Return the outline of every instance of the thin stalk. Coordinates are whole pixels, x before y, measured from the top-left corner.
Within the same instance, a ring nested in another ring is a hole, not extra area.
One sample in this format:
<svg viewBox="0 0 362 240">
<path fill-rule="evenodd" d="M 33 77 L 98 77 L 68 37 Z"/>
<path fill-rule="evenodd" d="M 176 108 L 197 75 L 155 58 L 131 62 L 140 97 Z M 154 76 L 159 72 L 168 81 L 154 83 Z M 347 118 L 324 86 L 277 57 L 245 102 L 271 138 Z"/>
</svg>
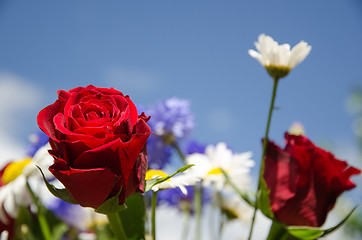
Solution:
<svg viewBox="0 0 362 240">
<path fill-rule="evenodd" d="M 189 233 L 190 223 L 190 209 L 188 209 L 183 211 L 184 215 L 183 228 L 181 236 L 181 240 L 187 239 L 188 233 Z"/>
<path fill-rule="evenodd" d="M 124 230 L 120 216 L 118 213 L 118 212 L 114 213 L 107 214 L 108 219 L 112 230 L 117 240 L 126 240 L 128 239 Z"/>
<path fill-rule="evenodd" d="M 220 240 L 222 239 L 222 235 L 224 227 L 225 221 L 225 217 L 223 213 L 222 212 L 220 217 L 221 219 L 219 228 L 218 237 L 219 235 L 218 240 Z"/>
<path fill-rule="evenodd" d="M 152 192 L 152 200 L 151 205 L 152 205 L 151 222 L 151 229 L 152 239 L 155 240 L 156 240 L 156 213 L 157 197 L 157 190 L 156 192 Z"/>
<path fill-rule="evenodd" d="M 194 186 L 194 202 L 196 221 L 196 229 L 195 240 L 200 240 L 201 238 L 201 227 L 202 209 L 202 186 L 201 181 Z"/>
<path fill-rule="evenodd" d="M 51 234 L 51 232 L 48 224 L 43 211 L 43 207 L 39 201 L 39 200 L 35 195 L 30 186 L 27 179 L 26 178 L 26 182 L 27 188 L 29 191 L 33 201 L 37 208 L 37 216 L 39 223 L 42 235 L 45 240 L 50 240 L 52 239 Z"/>
<path fill-rule="evenodd" d="M 181 150 L 176 141 L 172 141 L 171 146 L 175 149 L 182 160 L 185 164 L 187 164 L 186 161 L 185 157 Z"/>
<path fill-rule="evenodd" d="M 251 240 L 254 224 L 256 219 L 256 215 L 258 208 L 258 201 L 260 194 L 260 189 L 261 181 L 263 177 L 265 161 L 265 158 L 267 147 L 269 130 L 271 121 L 272 113 L 274 108 L 274 104 L 275 100 L 277 87 L 278 81 L 279 79 L 275 77 L 273 83 L 273 88 L 271 101 L 269 111 L 266 128 L 265 135 L 263 141 L 263 150 L 259 175 L 257 192 L 255 202 L 254 212 L 250 229 L 248 240 Z"/>
</svg>

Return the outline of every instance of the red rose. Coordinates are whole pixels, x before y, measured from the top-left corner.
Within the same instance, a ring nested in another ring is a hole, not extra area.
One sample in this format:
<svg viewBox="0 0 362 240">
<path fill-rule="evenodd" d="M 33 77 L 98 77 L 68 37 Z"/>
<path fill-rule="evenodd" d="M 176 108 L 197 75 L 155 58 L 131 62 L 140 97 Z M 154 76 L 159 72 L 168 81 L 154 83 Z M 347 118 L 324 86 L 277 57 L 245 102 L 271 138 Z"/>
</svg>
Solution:
<svg viewBox="0 0 362 240">
<path fill-rule="evenodd" d="M 119 193 L 122 188 L 118 203 L 123 204 L 126 197 L 137 191 L 144 192 L 144 177 L 147 166 L 147 155 L 145 149 L 145 144 L 150 134 L 150 128 L 146 122 L 150 119 L 143 114 L 138 115 L 136 107 L 129 97 L 114 89 L 98 88 L 91 85 L 87 87 L 80 87 L 72 89 L 68 92 L 62 90 L 58 91 L 58 100 L 40 111 L 37 118 L 39 127 L 50 137 L 49 141 L 52 148 L 49 152 L 54 158 L 54 163 L 49 169 L 59 181 L 63 183 L 70 195 L 82 206 L 87 207 L 98 208 L 103 202 Z"/>
<path fill-rule="evenodd" d="M 265 160 L 264 178 L 270 191 L 269 197 L 272 210 L 279 221 L 289 225 L 302 225 L 316 227 L 321 226 L 325 221 L 327 214 L 333 207 L 336 201 L 337 197 L 345 191 L 354 188 L 356 185 L 348 179 L 353 175 L 357 174 L 361 171 L 353 167 L 349 167 L 345 161 L 341 161 L 335 158 L 333 154 L 315 146 L 309 139 L 303 136 L 285 134 L 286 144 L 284 151 L 273 143 L 269 141 Z"/>
</svg>

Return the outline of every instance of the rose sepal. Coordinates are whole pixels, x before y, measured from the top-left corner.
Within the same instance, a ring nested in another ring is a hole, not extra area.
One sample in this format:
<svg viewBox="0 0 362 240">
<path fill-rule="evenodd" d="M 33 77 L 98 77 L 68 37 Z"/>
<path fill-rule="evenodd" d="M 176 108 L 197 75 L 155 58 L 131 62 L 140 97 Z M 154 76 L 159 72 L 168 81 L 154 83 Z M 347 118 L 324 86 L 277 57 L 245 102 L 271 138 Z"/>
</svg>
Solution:
<svg viewBox="0 0 362 240">
<path fill-rule="evenodd" d="M 42 175 L 44 181 L 46 185 L 46 186 L 51 193 L 56 197 L 68 203 L 73 204 L 78 204 L 69 194 L 67 190 L 65 188 L 61 189 L 60 188 L 56 188 L 53 184 L 49 183 L 45 177 L 43 172 L 39 166 L 36 167 L 40 170 L 40 171 Z"/>
<path fill-rule="evenodd" d="M 360 205 L 356 205 L 350 212 L 343 220 L 333 227 L 324 230 L 322 229 L 311 227 L 307 227 L 289 226 L 288 225 L 287 230 L 289 234 L 300 239 L 306 239 L 304 240 L 315 239 L 320 237 L 324 237 L 327 235 L 331 233 L 343 225 L 357 208 Z"/>
<path fill-rule="evenodd" d="M 269 195 L 270 191 L 267 187 L 265 180 L 262 177 L 260 180 L 260 191 L 257 203 L 258 207 L 262 212 L 265 216 L 273 220 L 274 218 L 274 216 L 270 203 Z"/>
<path fill-rule="evenodd" d="M 186 165 L 180 168 L 175 172 L 173 174 L 166 176 L 168 177 L 159 178 L 149 179 L 145 181 L 145 188 L 144 192 L 147 192 L 151 190 L 153 186 L 154 186 L 163 182 L 169 179 L 179 173 L 181 173 L 185 171 L 191 167 L 195 165 L 192 164 L 188 164 L 190 165 Z"/>
<path fill-rule="evenodd" d="M 276 239 L 280 240 L 289 239 L 288 237 L 292 236 L 293 237 L 297 239 L 304 240 L 310 240 L 319 238 L 324 237 L 337 229 L 344 224 L 356 209 L 359 206 L 355 206 L 351 211 L 343 220 L 333 227 L 326 229 L 322 229 L 313 227 L 303 226 L 288 226 L 276 220 L 273 221 L 267 240 L 276 240 Z"/>
<path fill-rule="evenodd" d="M 95 208 L 95 212 L 108 215 L 109 214 L 111 214 L 119 212 L 124 210 L 128 207 L 124 204 L 119 205 L 119 195 L 120 195 L 122 191 L 122 187 L 121 186 L 119 193 L 116 195 L 108 199 L 104 202 L 96 209 Z"/>
</svg>

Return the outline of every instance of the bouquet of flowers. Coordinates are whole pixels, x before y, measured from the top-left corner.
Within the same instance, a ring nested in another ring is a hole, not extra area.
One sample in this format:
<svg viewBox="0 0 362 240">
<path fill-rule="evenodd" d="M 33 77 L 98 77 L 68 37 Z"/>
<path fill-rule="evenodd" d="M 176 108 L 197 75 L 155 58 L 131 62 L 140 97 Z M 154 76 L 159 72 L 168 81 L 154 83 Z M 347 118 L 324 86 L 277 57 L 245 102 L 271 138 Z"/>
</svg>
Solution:
<svg viewBox="0 0 362 240">
<path fill-rule="evenodd" d="M 300 63 L 308 56 L 312 46 L 302 41 L 290 50 L 289 44 L 280 45 L 269 36 L 261 34 L 255 45 L 257 51 L 249 50 L 250 55 L 261 63 L 273 80 L 273 86 L 265 133 L 261 140 L 262 146 L 259 174 L 256 180 L 256 189 L 252 189 L 253 181 L 249 172 L 255 164 L 251 152 L 235 152 L 224 142 L 208 145 L 188 139 L 194 127 L 194 119 L 190 109 L 190 102 L 184 99 L 172 98 L 157 103 L 147 109 L 136 105 L 130 97 L 113 88 L 103 88 L 92 86 L 74 88 L 68 91 L 60 90 L 56 101 L 39 112 L 37 120 L 41 132 L 31 137 L 32 142 L 25 159 L 9 162 L 0 172 L 0 239 L 117 239 L 121 240 L 158 239 L 158 233 L 170 226 L 156 226 L 157 209 L 165 205 L 177 208 L 178 214 L 185 220 L 174 234 L 176 239 L 222 239 L 225 224 L 238 218 L 250 231 L 235 234 L 242 239 L 253 239 L 254 224 L 260 211 L 271 223 L 267 239 L 315 239 L 327 236 L 345 222 L 352 213 L 354 208 L 335 226 L 326 229 L 321 227 L 326 220 L 328 213 L 334 206 L 338 197 L 345 191 L 353 189 L 356 185 L 350 180 L 351 176 L 360 174 L 360 170 L 337 158 L 331 153 L 317 146 L 306 137 L 302 128 L 297 126 L 284 133 L 285 141 L 283 148 L 269 139 L 269 134 L 278 84 Z M 210 217 L 210 236 L 204 236 L 202 220 L 208 204 L 216 214 Z"/>
</svg>

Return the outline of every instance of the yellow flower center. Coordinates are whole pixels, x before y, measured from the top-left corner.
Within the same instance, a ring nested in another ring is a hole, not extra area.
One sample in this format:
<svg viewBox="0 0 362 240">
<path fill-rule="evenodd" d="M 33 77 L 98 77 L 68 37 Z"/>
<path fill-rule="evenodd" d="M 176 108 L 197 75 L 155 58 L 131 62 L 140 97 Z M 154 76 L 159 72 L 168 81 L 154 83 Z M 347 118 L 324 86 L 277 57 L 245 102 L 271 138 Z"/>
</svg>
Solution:
<svg viewBox="0 0 362 240">
<path fill-rule="evenodd" d="M 10 163 L 5 169 L 1 178 L 3 183 L 6 184 L 14 180 L 19 176 L 20 176 L 25 166 L 29 164 L 31 162 L 31 158 L 25 158 L 23 161 L 15 162 Z"/>
<path fill-rule="evenodd" d="M 222 172 L 221 168 L 215 168 L 211 170 L 206 174 L 209 175 L 215 175 L 222 174 Z"/>
<path fill-rule="evenodd" d="M 148 180 L 149 180 L 157 176 L 161 177 L 164 178 L 162 177 L 167 177 L 168 175 L 164 172 L 161 170 L 155 170 L 151 169 L 146 172 L 146 175 L 145 179 Z"/>
<path fill-rule="evenodd" d="M 279 79 L 284 77 L 288 75 L 288 74 L 291 69 L 289 67 L 281 66 L 270 65 L 265 67 L 270 76 L 272 76 L 274 78 Z"/>
</svg>

